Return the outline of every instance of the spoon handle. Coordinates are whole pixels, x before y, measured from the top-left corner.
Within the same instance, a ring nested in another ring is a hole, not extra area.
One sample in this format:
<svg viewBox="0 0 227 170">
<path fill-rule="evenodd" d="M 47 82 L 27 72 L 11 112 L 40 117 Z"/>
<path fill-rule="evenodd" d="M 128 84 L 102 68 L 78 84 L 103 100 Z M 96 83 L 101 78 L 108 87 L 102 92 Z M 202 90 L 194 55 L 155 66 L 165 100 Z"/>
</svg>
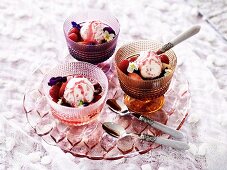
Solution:
<svg viewBox="0 0 227 170">
<path fill-rule="evenodd" d="M 180 150 L 188 150 L 190 148 L 189 145 L 183 142 L 169 139 L 164 138 L 160 137 L 158 137 L 146 134 L 142 134 L 140 137 L 140 139 L 145 140 L 149 142 L 153 142 L 158 144 L 167 146 Z"/>
<path fill-rule="evenodd" d="M 198 33 L 200 29 L 200 26 L 198 25 L 194 25 L 196 26 L 193 26 L 189 29 L 186 31 L 182 33 L 172 40 L 166 44 L 161 47 L 161 49 L 160 49 L 156 52 L 158 55 L 163 53 L 167 51 L 178 44 L 187 39 Z"/>
<path fill-rule="evenodd" d="M 183 133 L 168 126 L 153 120 L 139 115 L 139 117 L 136 116 L 138 119 L 144 122 L 157 129 L 160 130 L 165 133 L 170 135 L 175 138 L 180 139 L 184 138 L 184 134 Z M 134 113 L 133 115 L 135 115 Z"/>
</svg>

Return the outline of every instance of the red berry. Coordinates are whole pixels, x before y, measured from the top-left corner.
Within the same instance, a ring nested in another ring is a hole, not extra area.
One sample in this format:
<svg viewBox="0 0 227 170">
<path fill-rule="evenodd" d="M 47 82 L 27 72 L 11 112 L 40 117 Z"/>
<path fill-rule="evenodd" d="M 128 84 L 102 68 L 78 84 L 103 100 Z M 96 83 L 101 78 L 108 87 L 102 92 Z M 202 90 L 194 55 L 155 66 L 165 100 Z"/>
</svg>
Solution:
<svg viewBox="0 0 227 170">
<path fill-rule="evenodd" d="M 128 62 L 133 62 L 139 57 L 136 56 L 134 57 L 132 57 L 128 59 L 130 61 Z"/>
<path fill-rule="evenodd" d="M 80 32 L 77 28 L 73 27 L 73 29 L 72 27 L 68 33 L 69 36 L 71 33 L 79 34 Z"/>
<path fill-rule="evenodd" d="M 159 56 L 160 59 L 162 63 L 170 64 L 169 63 L 169 59 L 167 55 L 163 54 Z"/>
<path fill-rule="evenodd" d="M 68 38 L 75 42 L 78 42 L 79 40 L 79 38 L 77 34 L 76 33 L 72 33 L 68 35 Z"/>
<path fill-rule="evenodd" d="M 126 74 L 127 74 L 127 69 L 129 65 L 129 61 L 127 60 L 122 60 L 118 65 L 119 69 Z"/>
<path fill-rule="evenodd" d="M 53 101 L 57 102 L 59 98 L 59 91 L 61 87 L 61 84 L 55 84 L 57 85 L 53 85 L 49 91 L 49 95 L 52 97 Z"/>
<path fill-rule="evenodd" d="M 162 54 L 163 52 L 160 50 L 159 50 L 155 53 L 158 55 Z"/>
<path fill-rule="evenodd" d="M 133 79 L 138 80 L 144 80 L 140 77 L 142 76 L 137 75 L 139 74 L 133 73 L 128 73 L 128 76 Z"/>
<path fill-rule="evenodd" d="M 98 101 L 102 96 L 100 95 L 94 95 L 94 98 L 91 103 L 94 103 Z"/>
<path fill-rule="evenodd" d="M 67 82 L 64 82 L 61 86 L 59 92 L 59 97 L 63 97 L 66 85 L 67 85 Z"/>
</svg>

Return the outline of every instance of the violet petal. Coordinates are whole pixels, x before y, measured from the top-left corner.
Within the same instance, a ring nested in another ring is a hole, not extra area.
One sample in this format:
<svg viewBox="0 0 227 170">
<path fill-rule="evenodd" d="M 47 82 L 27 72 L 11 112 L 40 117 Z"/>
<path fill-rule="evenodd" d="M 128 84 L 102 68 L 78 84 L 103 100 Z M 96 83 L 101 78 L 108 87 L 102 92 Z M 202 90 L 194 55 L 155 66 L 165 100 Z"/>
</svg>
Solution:
<svg viewBox="0 0 227 170">
<path fill-rule="evenodd" d="M 81 28 L 81 26 L 74 21 L 71 22 L 72 26 L 72 27 L 77 28 L 79 31 Z"/>
<path fill-rule="evenodd" d="M 60 82 L 62 83 L 67 81 L 67 77 L 62 77 L 58 76 L 60 77 L 53 77 L 49 80 L 48 85 L 51 86 L 52 86 Z"/>
</svg>

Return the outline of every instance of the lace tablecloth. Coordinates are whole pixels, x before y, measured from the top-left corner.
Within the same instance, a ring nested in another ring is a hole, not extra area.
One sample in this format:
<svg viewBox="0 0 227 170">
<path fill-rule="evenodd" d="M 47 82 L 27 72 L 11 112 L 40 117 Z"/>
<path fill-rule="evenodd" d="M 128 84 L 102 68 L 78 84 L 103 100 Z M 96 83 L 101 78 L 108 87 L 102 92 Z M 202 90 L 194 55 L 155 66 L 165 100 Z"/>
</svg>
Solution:
<svg viewBox="0 0 227 170">
<path fill-rule="evenodd" d="M 100 0 L 56 1 L 33 0 L 28 2 L 24 0 L 12 1 L 2 0 L 0 6 L 0 36 L 1 40 L 0 51 L 1 108 L 0 121 L 0 169 L 52 169 L 56 170 L 69 169 L 136 169 L 148 170 L 153 169 L 226 169 L 227 161 L 227 120 L 226 111 L 227 87 L 226 78 L 227 60 L 226 56 L 227 44 L 215 31 L 198 13 L 198 9 L 189 5 L 185 2 L 180 0 L 168 1 L 151 1 L 147 0 L 135 1 L 104 1 Z M 76 10 L 82 8 L 86 10 L 93 8 L 108 10 L 118 18 L 121 25 L 118 47 L 129 41 L 143 39 L 151 39 L 166 42 L 193 24 L 200 24 L 202 28 L 199 34 L 174 48 L 178 58 L 178 66 L 189 82 L 192 100 L 189 116 L 181 129 L 187 136 L 185 140 L 190 144 L 190 150 L 185 152 L 166 147 L 160 147 L 146 154 L 130 158 L 125 158 L 113 161 L 101 160 L 90 160 L 86 158 L 78 158 L 63 152 L 58 148 L 47 144 L 38 137 L 27 122 L 22 106 L 23 94 L 26 88 L 26 83 L 33 72 L 39 67 L 43 73 L 48 68 L 56 65 L 58 61 L 63 61 L 68 52 L 64 38 L 62 25 L 66 17 Z"/>
</svg>

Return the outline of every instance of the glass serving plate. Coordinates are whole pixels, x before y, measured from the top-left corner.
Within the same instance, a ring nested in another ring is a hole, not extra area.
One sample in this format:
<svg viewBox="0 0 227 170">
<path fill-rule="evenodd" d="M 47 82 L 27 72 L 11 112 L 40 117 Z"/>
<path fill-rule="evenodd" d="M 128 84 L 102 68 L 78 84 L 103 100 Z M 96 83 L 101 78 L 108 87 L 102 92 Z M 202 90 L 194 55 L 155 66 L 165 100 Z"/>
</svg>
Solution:
<svg viewBox="0 0 227 170">
<path fill-rule="evenodd" d="M 132 157 L 137 155 L 146 153 L 153 149 L 157 148 L 160 145 L 153 143 L 144 141 L 128 136 L 121 138 L 115 138 L 107 134 L 102 128 L 102 123 L 106 121 L 112 121 L 118 123 L 124 127 L 127 132 L 131 132 L 139 134 L 144 133 L 169 138 L 170 136 L 165 134 L 130 116 L 126 116 L 122 117 L 109 110 L 107 106 L 105 106 L 97 121 L 91 123 L 83 126 L 69 126 L 62 123 L 53 117 L 50 107 L 44 95 L 40 85 L 42 79 L 44 75 L 42 69 L 37 69 L 32 75 L 28 81 L 26 91 L 24 95 L 23 104 L 27 119 L 32 128 L 34 128 L 36 134 L 49 144 L 60 147 L 65 152 L 69 152 L 78 157 L 86 157 L 90 159 L 105 159 L 110 160 L 119 159 L 125 157 Z M 180 129 L 184 122 L 190 108 L 191 100 L 188 83 L 179 69 L 174 72 L 174 76 L 169 89 L 165 95 L 165 102 L 161 110 L 147 115 L 148 117 L 167 125 L 175 129 Z M 113 67 L 108 73 L 109 85 L 108 98 L 114 98 L 122 100 L 124 93 L 121 89 L 116 74 L 116 72 Z M 35 85 L 33 81 L 37 82 Z"/>
</svg>

